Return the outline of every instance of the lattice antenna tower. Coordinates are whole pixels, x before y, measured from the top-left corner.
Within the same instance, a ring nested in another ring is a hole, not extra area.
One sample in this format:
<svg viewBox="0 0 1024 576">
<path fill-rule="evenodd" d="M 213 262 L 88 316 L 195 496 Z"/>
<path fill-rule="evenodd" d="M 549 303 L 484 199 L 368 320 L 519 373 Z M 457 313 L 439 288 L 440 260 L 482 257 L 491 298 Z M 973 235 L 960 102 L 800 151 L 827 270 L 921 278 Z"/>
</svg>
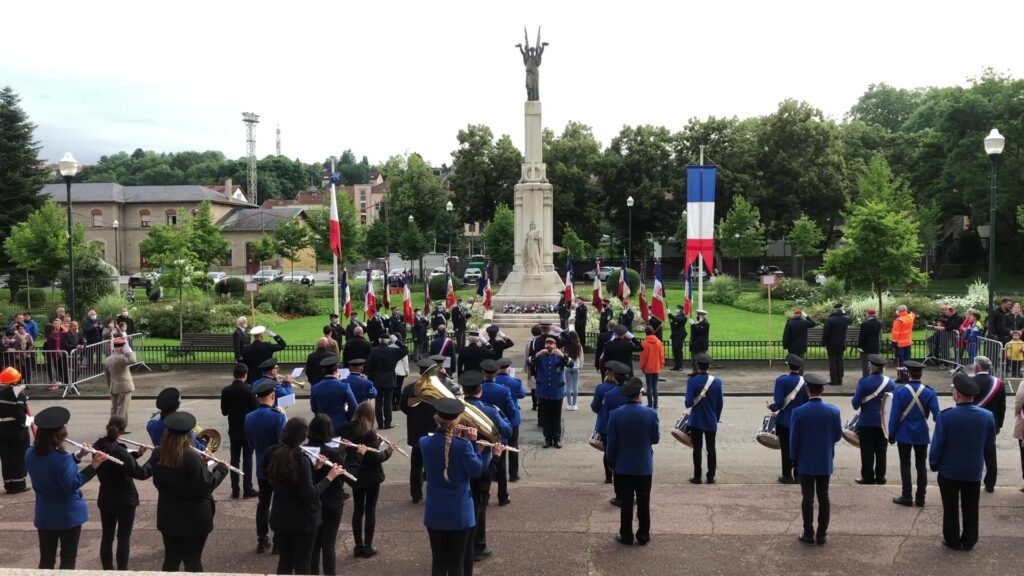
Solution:
<svg viewBox="0 0 1024 576">
<path fill-rule="evenodd" d="M 276 155 L 281 157 L 281 133 L 279 123 L 276 127 Z"/>
<path fill-rule="evenodd" d="M 250 197 L 250 202 L 255 205 L 257 204 L 257 166 L 255 146 L 256 146 L 255 133 L 255 127 L 259 122 L 259 115 L 249 112 L 242 112 L 243 121 L 246 125 L 246 133 L 248 164 L 247 183 L 247 187 Z"/>
</svg>

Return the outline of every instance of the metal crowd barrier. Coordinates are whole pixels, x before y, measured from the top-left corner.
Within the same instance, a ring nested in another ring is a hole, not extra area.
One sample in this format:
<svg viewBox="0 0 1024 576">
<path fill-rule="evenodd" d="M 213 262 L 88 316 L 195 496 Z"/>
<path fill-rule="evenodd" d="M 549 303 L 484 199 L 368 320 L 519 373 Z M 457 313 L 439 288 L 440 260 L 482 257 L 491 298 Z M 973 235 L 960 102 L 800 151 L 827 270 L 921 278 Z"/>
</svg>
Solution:
<svg viewBox="0 0 1024 576">
<path fill-rule="evenodd" d="M 1006 380 L 1006 365 L 1004 349 L 1004 344 L 1000 341 L 982 337 L 977 337 L 974 342 L 968 342 L 968 353 L 969 355 L 971 364 L 976 356 L 984 356 L 990 359 L 992 363 L 991 375 L 999 378 L 1004 381 Z"/>
<path fill-rule="evenodd" d="M 64 395 L 68 393 L 68 387 L 71 382 L 69 370 L 69 354 L 62 350 L 29 350 L 27 351 L 10 351 L 2 353 L 4 366 L 12 366 L 18 369 L 22 376 L 22 383 L 27 386 L 54 387 L 60 386 L 65 388 Z"/>
<path fill-rule="evenodd" d="M 964 370 L 964 365 L 961 350 L 961 342 L 959 330 L 936 330 L 930 327 L 926 332 L 927 336 L 925 340 L 927 355 L 924 360 L 925 364 L 945 365 L 950 367 L 950 374 Z"/>
</svg>

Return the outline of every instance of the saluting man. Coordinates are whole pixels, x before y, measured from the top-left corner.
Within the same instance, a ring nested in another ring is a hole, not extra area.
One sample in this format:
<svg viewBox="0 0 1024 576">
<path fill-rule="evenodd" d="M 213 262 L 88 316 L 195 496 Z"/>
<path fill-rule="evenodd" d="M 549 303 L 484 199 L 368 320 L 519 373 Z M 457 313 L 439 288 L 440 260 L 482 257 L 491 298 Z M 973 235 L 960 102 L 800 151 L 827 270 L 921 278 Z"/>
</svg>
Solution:
<svg viewBox="0 0 1024 576">
<path fill-rule="evenodd" d="M 897 444 L 899 454 L 902 489 L 901 496 L 892 499 L 894 503 L 905 506 L 924 506 L 927 486 L 927 449 L 929 442 L 929 431 L 926 419 L 930 416 L 937 421 L 939 406 L 936 391 L 921 383 L 924 364 L 913 360 L 903 363 L 908 370 L 909 382 L 894 392 L 891 412 L 889 418 L 890 444 Z M 911 500 L 911 477 L 910 462 L 911 452 L 913 452 L 917 478 L 917 488 L 915 499 Z"/>
<path fill-rule="evenodd" d="M 829 483 L 833 471 L 835 445 L 842 437 L 842 425 L 839 408 L 822 400 L 826 379 L 820 375 L 809 373 L 804 376 L 809 399 L 804 405 L 794 410 L 791 425 L 790 452 L 800 478 L 802 501 L 803 534 L 798 538 L 802 543 L 824 545 L 827 541 L 827 531 L 830 521 Z M 813 509 L 816 496 L 819 509 L 817 530 L 815 531 Z"/>
<path fill-rule="evenodd" d="M 803 358 L 795 353 L 790 353 L 787 357 L 787 363 L 790 373 L 777 377 L 775 384 L 773 403 L 769 406 L 770 410 L 777 412 L 776 429 L 780 444 L 782 474 L 777 481 L 784 484 L 791 484 L 796 482 L 793 471 L 794 463 L 789 452 L 790 430 L 793 410 L 806 403 L 808 398 L 805 386 L 805 380 L 800 374 L 804 364 Z"/>
<path fill-rule="evenodd" d="M 658 443 L 660 438 L 658 413 L 655 409 L 640 404 L 640 396 L 643 390 L 642 381 L 634 377 L 621 387 L 622 394 L 628 399 L 626 404 L 613 412 L 609 416 L 606 452 L 608 459 L 614 463 L 616 495 L 620 503 L 620 530 L 615 540 L 625 545 L 631 545 L 634 540 L 632 529 L 633 505 L 636 500 L 638 528 L 634 539 L 640 545 L 646 545 L 650 540 L 650 498 L 653 473 L 653 445 Z"/>
<path fill-rule="evenodd" d="M 881 413 L 883 408 L 884 394 L 892 392 L 894 388 L 893 380 L 883 374 L 886 360 L 876 353 L 868 356 L 868 361 L 872 368 L 872 373 L 859 380 L 855 393 L 851 401 L 853 408 L 860 410 L 857 432 L 859 438 L 861 461 L 861 477 L 855 480 L 859 484 L 885 484 L 887 446 L 884 433 Z"/>
</svg>

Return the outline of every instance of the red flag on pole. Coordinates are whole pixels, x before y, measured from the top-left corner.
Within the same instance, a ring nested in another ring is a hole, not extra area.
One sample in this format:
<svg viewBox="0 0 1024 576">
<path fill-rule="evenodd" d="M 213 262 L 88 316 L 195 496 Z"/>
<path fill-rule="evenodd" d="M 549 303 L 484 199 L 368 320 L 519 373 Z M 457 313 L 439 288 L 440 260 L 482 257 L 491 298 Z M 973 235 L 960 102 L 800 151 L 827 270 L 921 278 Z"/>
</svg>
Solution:
<svg viewBox="0 0 1024 576">
<path fill-rule="evenodd" d="M 366 282 L 366 290 L 364 302 L 364 309 L 366 317 L 366 320 L 370 320 L 376 315 L 377 309 L 377 301 L 373 286 L 371 270 L 368 268 L 366 272 L 367 281 Z"/>
<path fill-rule="evenodd" d="M 403 276 L 403 314 L 406 324 L 410 326 L 414 324 L 414 316 L 409 285 L 409 276 L 407 274 Z"/>
<path fill-rule="evenodd" d="M 664 322 L 666 317 L 665 294 L 663 279 L 660 261 L 655 260 L 655 277 L 651 308 L 651 314 Z"/>
<path fill-rule="evenodd" d="M 445 268 L 446 276 L 446 305 L 449 310 L 457 304 L 457 298 L 453 286 L 450 264 L 446 258 Z"/>
<path fill-rule="evenodd" d="M 603 302 L 600 276 L 601 268 L 601 260 L 598 258 L 595 263 L 595 268 L 592 295 L 592 304 L 597 311 L 599 312 L 603 311 Z"/>
<path fill-rule="evenodd" d="M 329 242 L 331 250 L 336 256 L 340 256 L 342 248 L 342 241 L 336 194 L 336 182 L 337 172 L 331 175 L 330 186 L 330 211 L 329 234 Z"/>
<path fill-rule="evenodd" d="M 640 315 L 645 322 L 648 322 L 650 318 L 650 313 L 646 296 L 646 289 L 644 280 L 645 267 L 642 262 L 640 270 L 639 301 Z"/>
</svg>

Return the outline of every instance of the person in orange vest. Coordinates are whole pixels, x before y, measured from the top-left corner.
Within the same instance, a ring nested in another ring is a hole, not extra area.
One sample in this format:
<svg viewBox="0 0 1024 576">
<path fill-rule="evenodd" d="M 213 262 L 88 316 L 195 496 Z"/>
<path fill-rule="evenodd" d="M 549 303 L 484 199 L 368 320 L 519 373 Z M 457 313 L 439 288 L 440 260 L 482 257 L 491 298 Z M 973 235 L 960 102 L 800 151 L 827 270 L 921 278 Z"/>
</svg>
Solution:
<svg viewBox="0 0 1024 576">
<path fill-rule="evenodd" d="M 897 365 L 902 367 L 906 361 L 910 360 L 911 356 L 912 334 L 916 315 L 908 310 L 907 305 L 899 305 L 897 308 L 897 316 L 892 325 L 892 340 L 896 348 L 896 355 Z"/>
<path fill-rule="evenodd" d="M 665 352 L 663 342 L 656 336 L 654 327 L 648 325 L 645 330 L 645 338 L 640 356 L 640 367 L 645 376 L 647 394 L 647 406 L 657 410 L 658 406 L 658 398 L 657 387 L 659 376 L 665 364 Z"/>
</svg>

